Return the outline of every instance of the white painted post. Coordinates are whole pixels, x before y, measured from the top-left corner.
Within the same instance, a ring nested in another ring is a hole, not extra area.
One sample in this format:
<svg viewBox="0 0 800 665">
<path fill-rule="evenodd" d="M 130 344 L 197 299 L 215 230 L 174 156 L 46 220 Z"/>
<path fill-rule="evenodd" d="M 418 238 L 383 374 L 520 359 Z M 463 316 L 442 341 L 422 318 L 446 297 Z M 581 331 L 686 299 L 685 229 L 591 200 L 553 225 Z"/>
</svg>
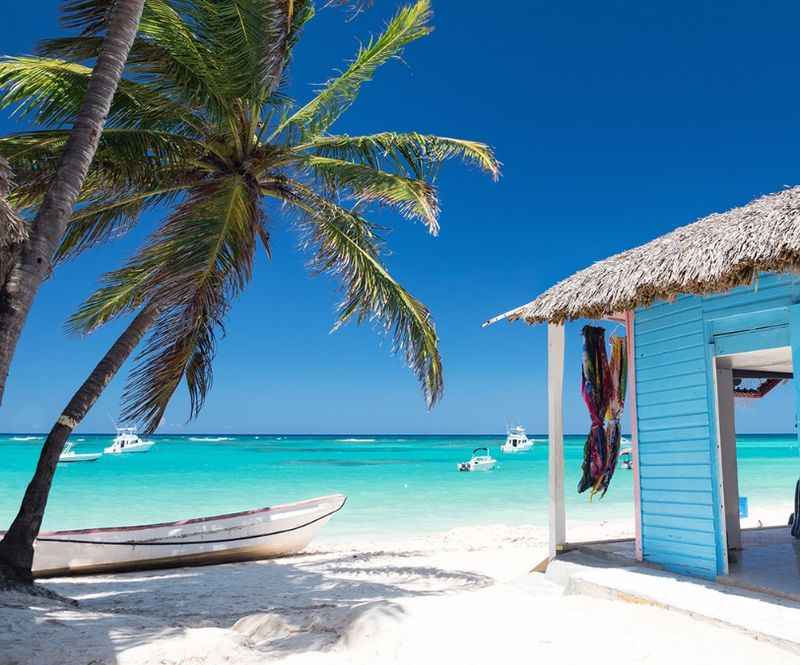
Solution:
<svg viewBox="0 0 800 665">
<path fill-rule="evenodd" d="M 738 475 L 736 451 L 735 416 L 733 370 L 729 368 L 721 367 L 717 364 L 716 372 L 717 380 L 717 406 L 722 478 L 727 536 L 727 548 L 735 550 L 742 549 L 740 523 Z"/>
<path fill-rule="evenodd" d="M 564 494 L 563 410 L 564 348 L 564 325 L 548 324 L 547 361 L 548 383 L 548 431 L 549 435 L 548 450 L 549 494 L 549 557 L 554 558 L 566 543 L 566 528 Z"/>
<path fill-rule="evenodd" d="M 641 487 L 639 457 L 639 440 L 638 427 L 636 369 L 635 356 L 635 321 L 634 310 L 625 312 L 628 367 L 628 376 L 626 404 L 631 417 L 631 421 L 633 480 L 633 492 L 635 527 L 635 556 L 638 561 L 643 561 L 641 503 Z"/>
</svg>

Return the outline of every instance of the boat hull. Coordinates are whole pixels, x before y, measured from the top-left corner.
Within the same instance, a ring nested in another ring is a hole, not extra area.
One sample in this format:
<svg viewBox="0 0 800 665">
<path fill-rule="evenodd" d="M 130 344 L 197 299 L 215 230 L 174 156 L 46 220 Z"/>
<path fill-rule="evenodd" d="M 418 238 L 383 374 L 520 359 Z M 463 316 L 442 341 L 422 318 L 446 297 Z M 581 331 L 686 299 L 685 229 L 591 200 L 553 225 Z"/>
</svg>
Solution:
<svg viewBox="0 0 800 665">
<path fill-rule="evenodd" d="M 96 461 L 103 455 L 100 453 L 74 453 L 60 456 L 58 462 L 63 463 L 88 462 Z"/>
<path fill-rule="evenodd" d="M 128 444 L 123 448 L 119 448 L 114 445 L 104 449 L 104 454 L 124 454 L 143 453 L 148 451 L 155 445 L 155 441 L 147 441 L 149 442 L 144 442 L 132 444 Z"/>
<path fill-rule="evenodd" d="M 239 513 L 160 524 L 129 527 L 95 529 L 42 533 L 35 542 L 33 572 L 36 577 L 131 571 L 136 570 L 210 564 L 270 558 L 296 553 L 306 547 L 320 528 L 345 504 L 346 496 L 332 495 L 310 500 Z"/>
<path fill-rule="evenodd" d="M 534 443 L 529 443 L 515 446 L 507 443 L 501 446 L 501 451 L 506 454 L 510 454 L 529 451 L 533 447 Z"/>
</svg>

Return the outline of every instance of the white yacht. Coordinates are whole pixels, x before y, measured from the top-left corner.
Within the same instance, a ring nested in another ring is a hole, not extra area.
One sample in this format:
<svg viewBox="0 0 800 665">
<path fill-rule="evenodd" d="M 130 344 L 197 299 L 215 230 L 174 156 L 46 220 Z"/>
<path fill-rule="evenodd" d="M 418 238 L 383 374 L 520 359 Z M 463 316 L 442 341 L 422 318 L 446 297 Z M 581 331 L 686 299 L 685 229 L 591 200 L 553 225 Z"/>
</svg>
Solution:
<svg viewBox="0 0 800 665">
<path fill-rule="evenodd" d="M 502 453 L 508 453 L 523 452 L 529 450 L 535 445 L 535 441 L 528 439 L 525 429 L 520 425 L 507 429 L 507 437 L 505 442 L 501 447 Z"/>
<path fill-rule="evenodd" d="M 101 457 L 103 453 L 77 453 L 73 451 L 74 445 L 70 440 L 65 445 L 63 450 L 58 460 L 59 463 L 76 462 L 86 462 L 95 461 Z"/>
<path fill-rule="evenodd" d="M 632 451 L 631 444 L 629 440 L 625 438 L 621 438 L 621 445 L 622 447 L 619 454 L 619 461 L 622 468 L 628 470 L 633 470 Z"/>
<path fill-rule="evenodd" d="M 496 466 L 497 462 L 489 453 L 488 448 L 484 447 L 473 449 L 473 456 L 469 461 L 457 464 L 457 470 L 466 472 L 473 471 L 487 471 L 492 469 Z"/>
<path fill-rule="evenodd" d="M 148 451 L 155 445 L 155 441 L 143 441 L 138 435 L 136 427 L 129 427 L 127 428 L 117 428 L 117 434 L 111 446 L 104 449 L 105 454 L 139 453 Z"/>
</svg>

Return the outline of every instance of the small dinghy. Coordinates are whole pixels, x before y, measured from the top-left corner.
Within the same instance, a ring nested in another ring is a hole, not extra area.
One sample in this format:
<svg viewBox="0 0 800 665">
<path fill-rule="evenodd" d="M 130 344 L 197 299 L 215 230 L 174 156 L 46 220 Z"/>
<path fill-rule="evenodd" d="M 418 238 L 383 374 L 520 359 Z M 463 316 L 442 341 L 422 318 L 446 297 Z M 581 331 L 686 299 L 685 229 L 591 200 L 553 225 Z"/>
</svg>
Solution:
<svg viewBox="0 0 800 665">
<path fill-rule="evenodd" d="M 468 462 L 458 463 L 457 469 L 464 472 L 477 471 L 487 471 L 492 469 L 496 466 L 497 462 L 489 453 L 489 449 L 485 447 L 481 447 L 473 450 L 473 456 Z"/>
<path fill-rule="evenodd" d="M 273 558 L 298 552 L 308 545 L 316 533 L 345 504 L 346 496 L 337 494 L 298 502 L 248 511 L 160 524 L 51 532 L 41 533 L 35 542 L 33 568 L 34 577 L 48 577 L 64 575 L 115 572 Z"/>
<path fill-rule="evenodd" d="M 105 454 L 139 453 L 148 451 L 155 445 L 155 441 L 143 441 L 138 435 L 136 428 L 131 427 L 129 428 L 117 428 L 117 434 L 111 446 L 104 449 Z"/>
<path fill-rule="evenodd" d="M 101 457 L 103 453 L 77 453 L 73 451 L 74 445 L 72 442 L 68 441 L 65 445 L 64 449 L 59 458 L 58 463 L 90 462 L 95 461 Z"/>
</svg>

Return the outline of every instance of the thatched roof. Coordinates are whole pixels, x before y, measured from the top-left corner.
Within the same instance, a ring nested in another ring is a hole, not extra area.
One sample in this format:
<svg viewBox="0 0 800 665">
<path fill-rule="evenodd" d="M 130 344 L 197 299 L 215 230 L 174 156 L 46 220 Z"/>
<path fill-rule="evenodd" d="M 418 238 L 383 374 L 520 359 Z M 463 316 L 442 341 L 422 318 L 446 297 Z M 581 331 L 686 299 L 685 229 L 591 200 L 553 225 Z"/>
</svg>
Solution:
<svg viewBox="0 0 800 665">
<path fill-rule="evenodd" d="M 800 185 L 777 193 L 761 197 L 744 206 L 708 216 L 673 231 L 650 242 L 602 260 L 556 284 L 533 301 L 489 321 L 523 319 L 531 324 L 544 322 L 559 323 L 580 318 L 600 318 L 650 304 L 655 300 L 672 298 L 679 294 L 703 294 L 726 291 L 734 287 L 752 283 L 759 272 L 800 272 Z"/>
</svg>

